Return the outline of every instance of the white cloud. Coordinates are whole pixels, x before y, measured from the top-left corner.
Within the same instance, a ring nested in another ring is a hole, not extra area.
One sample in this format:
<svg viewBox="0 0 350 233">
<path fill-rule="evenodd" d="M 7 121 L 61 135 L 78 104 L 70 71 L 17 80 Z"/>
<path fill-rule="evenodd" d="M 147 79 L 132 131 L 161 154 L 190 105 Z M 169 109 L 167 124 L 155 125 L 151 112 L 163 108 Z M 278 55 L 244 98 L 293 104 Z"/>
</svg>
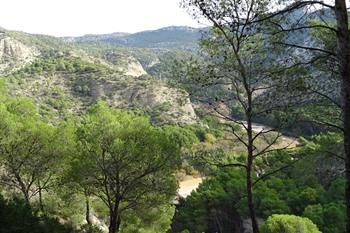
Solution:
<svg viewBox="0 0 350 233">
<path fill-rule="evenodd" d="M 95 34 L 117 32 L 135 32 L 145 30 L 155 29 L 166 26 L 177 25 L 200 26 L 184 10 L 179 7 L 179 0 L 0 0 L 1 9 L 0 18 L 0 26 L 4 27 L 11 30 L 19 30 L 34 33 L 39 33 L 60 36 L 73 36 L 91 33 Z"/>
</svg>

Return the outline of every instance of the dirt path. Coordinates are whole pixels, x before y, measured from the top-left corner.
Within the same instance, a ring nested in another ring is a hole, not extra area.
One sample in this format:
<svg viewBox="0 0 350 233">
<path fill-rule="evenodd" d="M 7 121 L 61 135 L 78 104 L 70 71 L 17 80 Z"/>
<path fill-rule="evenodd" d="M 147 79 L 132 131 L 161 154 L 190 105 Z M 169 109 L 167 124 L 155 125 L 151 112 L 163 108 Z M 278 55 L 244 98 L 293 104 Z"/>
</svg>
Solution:
<svg viewBox="0 0 350 233">
<path fill-rule="evenodd" d="M 192 191 L 197 189 L 200 184 L 202 183 L 203 179 L 204 178 L 198 178 L 190 176 L 187 176 L 185 180 L 180 182 L 179 187 L 178 193 L 181 197 L 185 198 L 190 195 Z"/>
</svg>

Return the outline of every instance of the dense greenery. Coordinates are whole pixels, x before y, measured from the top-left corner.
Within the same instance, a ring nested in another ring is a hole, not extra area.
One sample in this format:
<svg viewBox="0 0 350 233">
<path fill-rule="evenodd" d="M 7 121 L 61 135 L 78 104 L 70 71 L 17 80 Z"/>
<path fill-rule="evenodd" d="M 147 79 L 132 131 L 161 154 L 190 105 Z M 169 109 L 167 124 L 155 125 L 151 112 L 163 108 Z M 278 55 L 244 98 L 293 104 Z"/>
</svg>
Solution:
<svg viewBox="0 0 350 233">
<path fill-rule="evenodd" d="M 73 232 L 73 226 L 78 227 L 85 214 L 87 223 L 92 224 L 91 216 L 93 212 L 103 219 L 109 216 L 110 232 L 134 232 L 138 228 L 154 232 L 165 232 L 169 227 L 174 209 L 170 204 L 175 196 L 176 188 L 175 172 L 179 168 L 180 160 L 179 154 L 182 147 L 188 147 L 198 139 L 193 131 L 172 126 L 155 127 L 151 125 L 148 118 L 110 108 L 106 103 L 101 102 L 91 107 L 85 116 L 80 119 L 62 121 L 54 124 L 42 120 L 37 108 L 29 99 L 14 99 L 2 94 L 1 115 L 1 128 L 0 145 L 2 170 L 1 179 L 4 195 L 9 198 L 17 197 L 13 202 L 4 201 L 4 205 L 21 205 L 13 219 L 28 217 L 28 224 L 32 225 L 33 232 L 44 232 L 39 229 L 52 229 L 44 225 L 36 230 L 36 222 L 51 221 L 49 218 L 42 220 L 41 216 L 53 215 L 76 221 L 70 229 L 55 223 L 58 228 L 49 232 Z M 85 202 L 85 206 L 72 209 L 64 205 L 72 205 L 72 201 Z M 12 222 L 5 219 L 6 223 L 0 227 L 5 227 Z M 159 219 L 157 215 L 164 215 L 164 219 Z M 30 229 L 28 225 L 23 224 L 24 229 Z"/>
<path fill-rule="evenodd" d="M 80 58 L 70 57 L 66 57 L 63 55 L 57 58 L 51 57 L 36 61 L 22 70 L 22 72 L 32 74 L 42 74 L 43 72 L 47 72 L 52 73 L 57 71 L 61 72 L 78 73 L 91 73 L 95 72 L 102 73 L 106 73 L 109 71 L 106 66 L 101 65 L 87 62 Z"/>
<path fill-rule="evenodd" d="M 23 232 L 44 233 L 72 233 L 73 229 L 69 226 L 66 226 L 59 223 L 58 219 L 56 219 L 45 216 L 40 217 L 36 216 L 32 213 L 32 209 L 28 207 L 27 203 L 22 200 L 18 199 L 10 200 L 5 200 L 1 195 L 0 202 L 0 214 L 1 218 L 0 223 L 1 224 L 0 231 L 2 233 L 19 233 Z"/>
<path fill-rule="evenodd" d="M 161 129 L 157 129 L 151 126 L 147 118 L 135 116 L 111 109 L 102 103 L 98 103 L 88 111 L 88 115 L 83 119 L 81 127 L 78 128 L 77 133 L 79 144 L 80 155 L 73 159 L 72 176 L 76 177 L 76 181 L 84 190 L 86 194 L 95 195 L 103 201 L 109 209 L 110 225 L 110 232 L 118 232 L 122 221 L 124 212 L 130 209 L 147 208 L 170 202 L 176 190 L 176 182 L 174 174 L 179 163 L 179 151 L 180 147 L 176 140 L 170 140 L 171 134 L 164 134 Z"/>
<path fill-rule="evenodd" d="M 318 171 L 309 170 L 309 165 L 311 161 L 315 161 L 323 156 L 314 151 L 315 155 L 309 155 L 295 165 L 276 175 L 258 183 L 255 188 L 255 201 L 258 216 L 265 219 L 274 214 L 292 214 L 306 217 L 312 220 L 319 228 L 322 232 L 329 233 L 335 232 L 340 233 L 345 231 L 345 211 L 344 198 L 342 194 L 345 186 L 344 179 L 339 178 L 327 184 L 321 184 L 326 181 L 318 178 Z M 241 169 L 227 168 L 224 170 L 218 170 L 214 171 L 210 178 L 206 179 L 199 187 L 197 191 L 192 193 L 186 200 L 181 200 L 173 224 L 173 232 L 180 232 L 186 229 L 192 232 L 216 232 L 220 229 L 226 232 L 240 232 L 242 229 L 242 223 L 247 217 L 246 198 L 244 194 L 245 180 L 244 173 Z M 277 168 L 279 165 L 275 159 L 271 158 L 266 163 L 274 163 Z"/>
<path fill-rule="evenodd" d="M 305 232 L 314 233 L 320 233 L 320 232 L 317 228 L 317 226 L 312 223 L 309 219 L 291 215 L 272 215 L 272 216 L 268 218 L 265 224 L 263 225 L 262 230 L 263 233 L 280 233 L 278 232 L 295 233 L 299 232 L 301 233 Z"/>
</svg>

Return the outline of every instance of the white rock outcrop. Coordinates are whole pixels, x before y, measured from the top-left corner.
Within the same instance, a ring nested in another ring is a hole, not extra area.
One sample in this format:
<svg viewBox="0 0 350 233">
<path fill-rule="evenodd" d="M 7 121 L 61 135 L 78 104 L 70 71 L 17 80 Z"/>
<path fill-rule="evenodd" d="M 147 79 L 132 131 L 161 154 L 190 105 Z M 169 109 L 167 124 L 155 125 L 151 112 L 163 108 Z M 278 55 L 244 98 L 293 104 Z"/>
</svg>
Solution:
<svg viewBox="0 0 350 233">
<path fill-rule="evenodd" d="M 20 42 L 12 38 L 8 37 L 2 37 L 4 38 L 0 38 L 0 73 L 3 73 L 7 71 L 12 71 L 21 68 L 25 65 L 33 61 L 38 54 L 39 56 L 39 51 L 36 49 L 32 47 L 27 46 Z"/>
</svg>

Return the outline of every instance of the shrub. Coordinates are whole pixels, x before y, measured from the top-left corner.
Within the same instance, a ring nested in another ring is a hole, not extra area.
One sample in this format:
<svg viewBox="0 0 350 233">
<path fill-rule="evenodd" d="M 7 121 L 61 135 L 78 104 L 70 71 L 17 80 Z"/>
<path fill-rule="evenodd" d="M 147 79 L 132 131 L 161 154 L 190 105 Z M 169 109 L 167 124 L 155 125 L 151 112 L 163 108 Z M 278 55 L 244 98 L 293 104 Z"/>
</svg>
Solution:
<svg viewBox="0 0 350 233">
<path fill-rule="evenodd" d="M 87 224 L 85 225 L 81 226 L 83 227 L 76 233 L 104 233 L 104 231 L 103 231 L 97 227 L 96 226 L 92 226 Z"/>
<path fill-rule="evenodd" d="M 261 231 L 263 233 L 282 233 L 280 232 L 289 233 L 321 233 L 313 222 L 307 218 L 300 217 L 293 215 L 273 215 L 268 218 L 268 219 L 264 225 L 262 226 Z"/>
<path fill-rule="evenodd" d="M 204 137 L 204 142 L 209 143 L 215 143 L 216 139 L 214 135 L 210 133 L 206 133 Z"/>
<path fill-rule="evenodd" d="M 26 232 L 37 233 L 73 233 L 73 229 L 69 226 L 61 225 L 57 219 L 51 218 L 45 216 L 39 217 L 33 214 L 31 209 L 24 201 L 19 199 L 6 200 L 0 195 L 0 233 L 22 233 Z"/>
</svg>

